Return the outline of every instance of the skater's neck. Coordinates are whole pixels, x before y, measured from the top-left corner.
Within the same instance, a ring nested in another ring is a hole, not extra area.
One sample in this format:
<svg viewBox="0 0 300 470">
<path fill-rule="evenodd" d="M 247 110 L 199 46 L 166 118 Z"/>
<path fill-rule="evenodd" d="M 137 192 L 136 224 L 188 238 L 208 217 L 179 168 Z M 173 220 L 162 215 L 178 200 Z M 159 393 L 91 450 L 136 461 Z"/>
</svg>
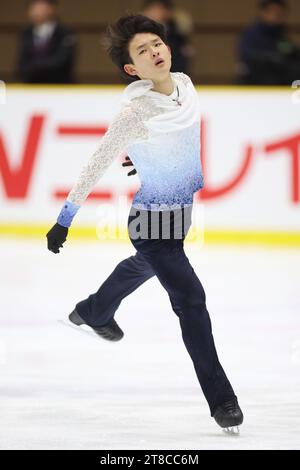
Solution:
<svg viewBox="0 0 300 470">
<path fill-rule="evenodd" d="M 154 91 L 164 94 L 168 96 L 172 94 L 174 91 L 174 84 L 170 73 L 167 77 L 162 80 L 158 80 L 152 79 L 154 86 L 152 89 Z"/>
</svg>

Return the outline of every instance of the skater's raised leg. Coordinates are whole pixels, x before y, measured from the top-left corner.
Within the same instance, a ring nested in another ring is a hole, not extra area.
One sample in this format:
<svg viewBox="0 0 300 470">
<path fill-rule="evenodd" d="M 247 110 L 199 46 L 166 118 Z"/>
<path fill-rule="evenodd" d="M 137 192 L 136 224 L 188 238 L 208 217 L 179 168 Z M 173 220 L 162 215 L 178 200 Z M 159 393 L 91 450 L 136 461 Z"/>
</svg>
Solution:
<svg viewBox="0 0 300 470">
<path fill-rule="evenodd" d="M 100 287 L 96 293 L 89 295 L 89 297 L 79 302 L 75 307 L 76 311 L 86 324 L 92 327 L 102 327 L 107 325 L 112 319 L 122 300 L 154 275 L 152 268 L 139 252 L 134 255 L 121 261 Z"/>
</svg>

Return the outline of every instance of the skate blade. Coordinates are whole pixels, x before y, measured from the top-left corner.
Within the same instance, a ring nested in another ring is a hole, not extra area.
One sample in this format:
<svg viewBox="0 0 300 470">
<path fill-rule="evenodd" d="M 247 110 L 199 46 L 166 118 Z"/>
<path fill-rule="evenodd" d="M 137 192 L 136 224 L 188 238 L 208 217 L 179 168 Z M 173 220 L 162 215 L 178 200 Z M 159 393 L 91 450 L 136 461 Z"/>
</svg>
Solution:
<svg viewBox="0 0 300 470">
<path fill-rule="evenodd" d="M 232 427 L 222 428 L 222 429 L 225 434 L 230 435 L 238 436 L 240 434 L 239 427 L 237 426 L 230 426 Z"/>
<path fill-rule="evenodd" d="M 84 334 L 86 334 L 93 337 L 93 338 L 98 340 L 102 338 L 94 332 L 92 328 L 87 325 L 78 325 L 78 326 L 74 324 L 70 321 L 66 320 L 59 320 L 57 321 L 65 326 L 69 327 L 78 332 Z"/>
</svg>

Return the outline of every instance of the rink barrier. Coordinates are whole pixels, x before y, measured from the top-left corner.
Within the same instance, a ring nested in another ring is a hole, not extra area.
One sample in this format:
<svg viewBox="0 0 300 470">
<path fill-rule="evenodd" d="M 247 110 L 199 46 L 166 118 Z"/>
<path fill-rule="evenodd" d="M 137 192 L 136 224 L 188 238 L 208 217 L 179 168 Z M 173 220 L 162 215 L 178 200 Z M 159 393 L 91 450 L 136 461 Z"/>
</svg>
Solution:
<svg viewBox="0 0 300 470">
<path fill-rule="evenodd" d="M 81 84 L 59 85 L 49 84 L 45 85 L 41 84 L 23 84 L 15 83 L 9 84 L 6 84 L 7 90 L 36 91 L 39 92 L 43 90 L 59 92 L 60 90 L 64 93 L 67 91 L 73 92 L 74 91 L 81 91 L 85 92 L 87 91 L 104 90 L 113 91 L 118 90 L 123 91 L 126 85 L 119 84 Z M 221 92 L 227 91 L 245 94 L 245 92 L 259 92 L 263 93 L 274 92 L 287 92 L 291 93 L 291 86 L 261 86 L 227 85 L 195 85 L 196 90 L 202 90 L 216 92 L 220 91 Z"/>
<path fill-rule="evenodd" d="M 191 243 L 217 245 L 221 244 L 230 245 L 260 245 L 265 246 L 300 247 L 300 232 L 266 231 L 219 230 L 205 230 L 204 232 L 200 229 L 195 229 L 189 232 L 186 238 L 186 242 Z M 81 241 L 85 240 L 102 243 L 113 242 L 119 243 L 124 242 L 129 243 L 129 239 L 127 229 L 116 227 L 103 228 L 88 226 L 79 226 L 70 228 L 68 240 Z M 11 224 L 0 224 L 0 238 L 23 239 L 45 239 L 46 243 L 46 234 L 50 229 L 51 225 L 39 225 Z M 109 230 L 109 236 L 107 236 L 107 230 Z"/>
<path fill-rule="evenodd" d="M 300 246 L 300 232 L 286 231 L 230 230 L 215 229 L 205 231 L 204 236 L 206 244 L 232 244 L 296 247 Z M 98 90 L 114 91 L 118 90 L 122 91 L 126 85 L 109 84 L 105 85 L 86 85 L 82 84 L 66 85 L 36 85 L 14 84 L 7 84 L 7 90 L 25 91 L 38 92 L 45 90 L 49 92 L 73 93 L 74 91 L 85 93 L 89 92 L 93 93 Z M 50 228 L 50 226 L 39 224 L 7 223 L 1 220 L 0 225 L 0 237 L 42 239 Z M 287 86 L 260 87 L 254 86 L 217 85 L 195 85 L 195 88 L 200 91 L 216 93 L 226 91 L 233 94 L 258 93 L 266 94 L 276 92 L 281 92 L 285 94 L 292 92 L 291 87 Z M 70 238 L 75 240 L 106 241 L 114 241 L 112 237 L 108 240 L 97 237 L 95 227 L 89 226 L 84 226 L 80 227 L 73 227 L 70 231 Z M 203 240 L 203 233 L 201 229 L 193 240 L 189 240 L 189 234 L 186 241 L 194 243 Z M 121 239 L 117 236 L 114 240 L 118 242 L 122 241 L 129 242 L 128 235 L 124 234 Z"/>
</svg>

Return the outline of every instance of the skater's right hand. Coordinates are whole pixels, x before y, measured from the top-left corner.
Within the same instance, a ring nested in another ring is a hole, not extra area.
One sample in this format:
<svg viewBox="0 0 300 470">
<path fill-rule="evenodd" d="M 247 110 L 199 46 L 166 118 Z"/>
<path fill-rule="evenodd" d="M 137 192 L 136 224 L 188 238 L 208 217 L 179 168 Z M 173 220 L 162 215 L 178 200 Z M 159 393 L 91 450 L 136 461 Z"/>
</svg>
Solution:
<svg viewBox="0 0 300 470">
<path fill-rule="evenodd" d="M 59 248 L 63 247 L 63 244 L 66 240 L 68 232 L 68 227 L 65 227 L 57 223 L 50 229 L 46 236 L 47 238 L 48 249 L 54 253 L 60 253 Z"/>
<path fill-rule="evenodd" d="M 133 164 L 128 155 L 127 157 L 126 155 L 125 159 L 126 161 L 122 163 L 122 166 L 125 167 L 129 166 L 133 166 Z M 137 173 L 136 169 L 134 169 L 130 171 L 127 175 L 128 176 L 129 176 L 133 175 Z"/>
</svg>

